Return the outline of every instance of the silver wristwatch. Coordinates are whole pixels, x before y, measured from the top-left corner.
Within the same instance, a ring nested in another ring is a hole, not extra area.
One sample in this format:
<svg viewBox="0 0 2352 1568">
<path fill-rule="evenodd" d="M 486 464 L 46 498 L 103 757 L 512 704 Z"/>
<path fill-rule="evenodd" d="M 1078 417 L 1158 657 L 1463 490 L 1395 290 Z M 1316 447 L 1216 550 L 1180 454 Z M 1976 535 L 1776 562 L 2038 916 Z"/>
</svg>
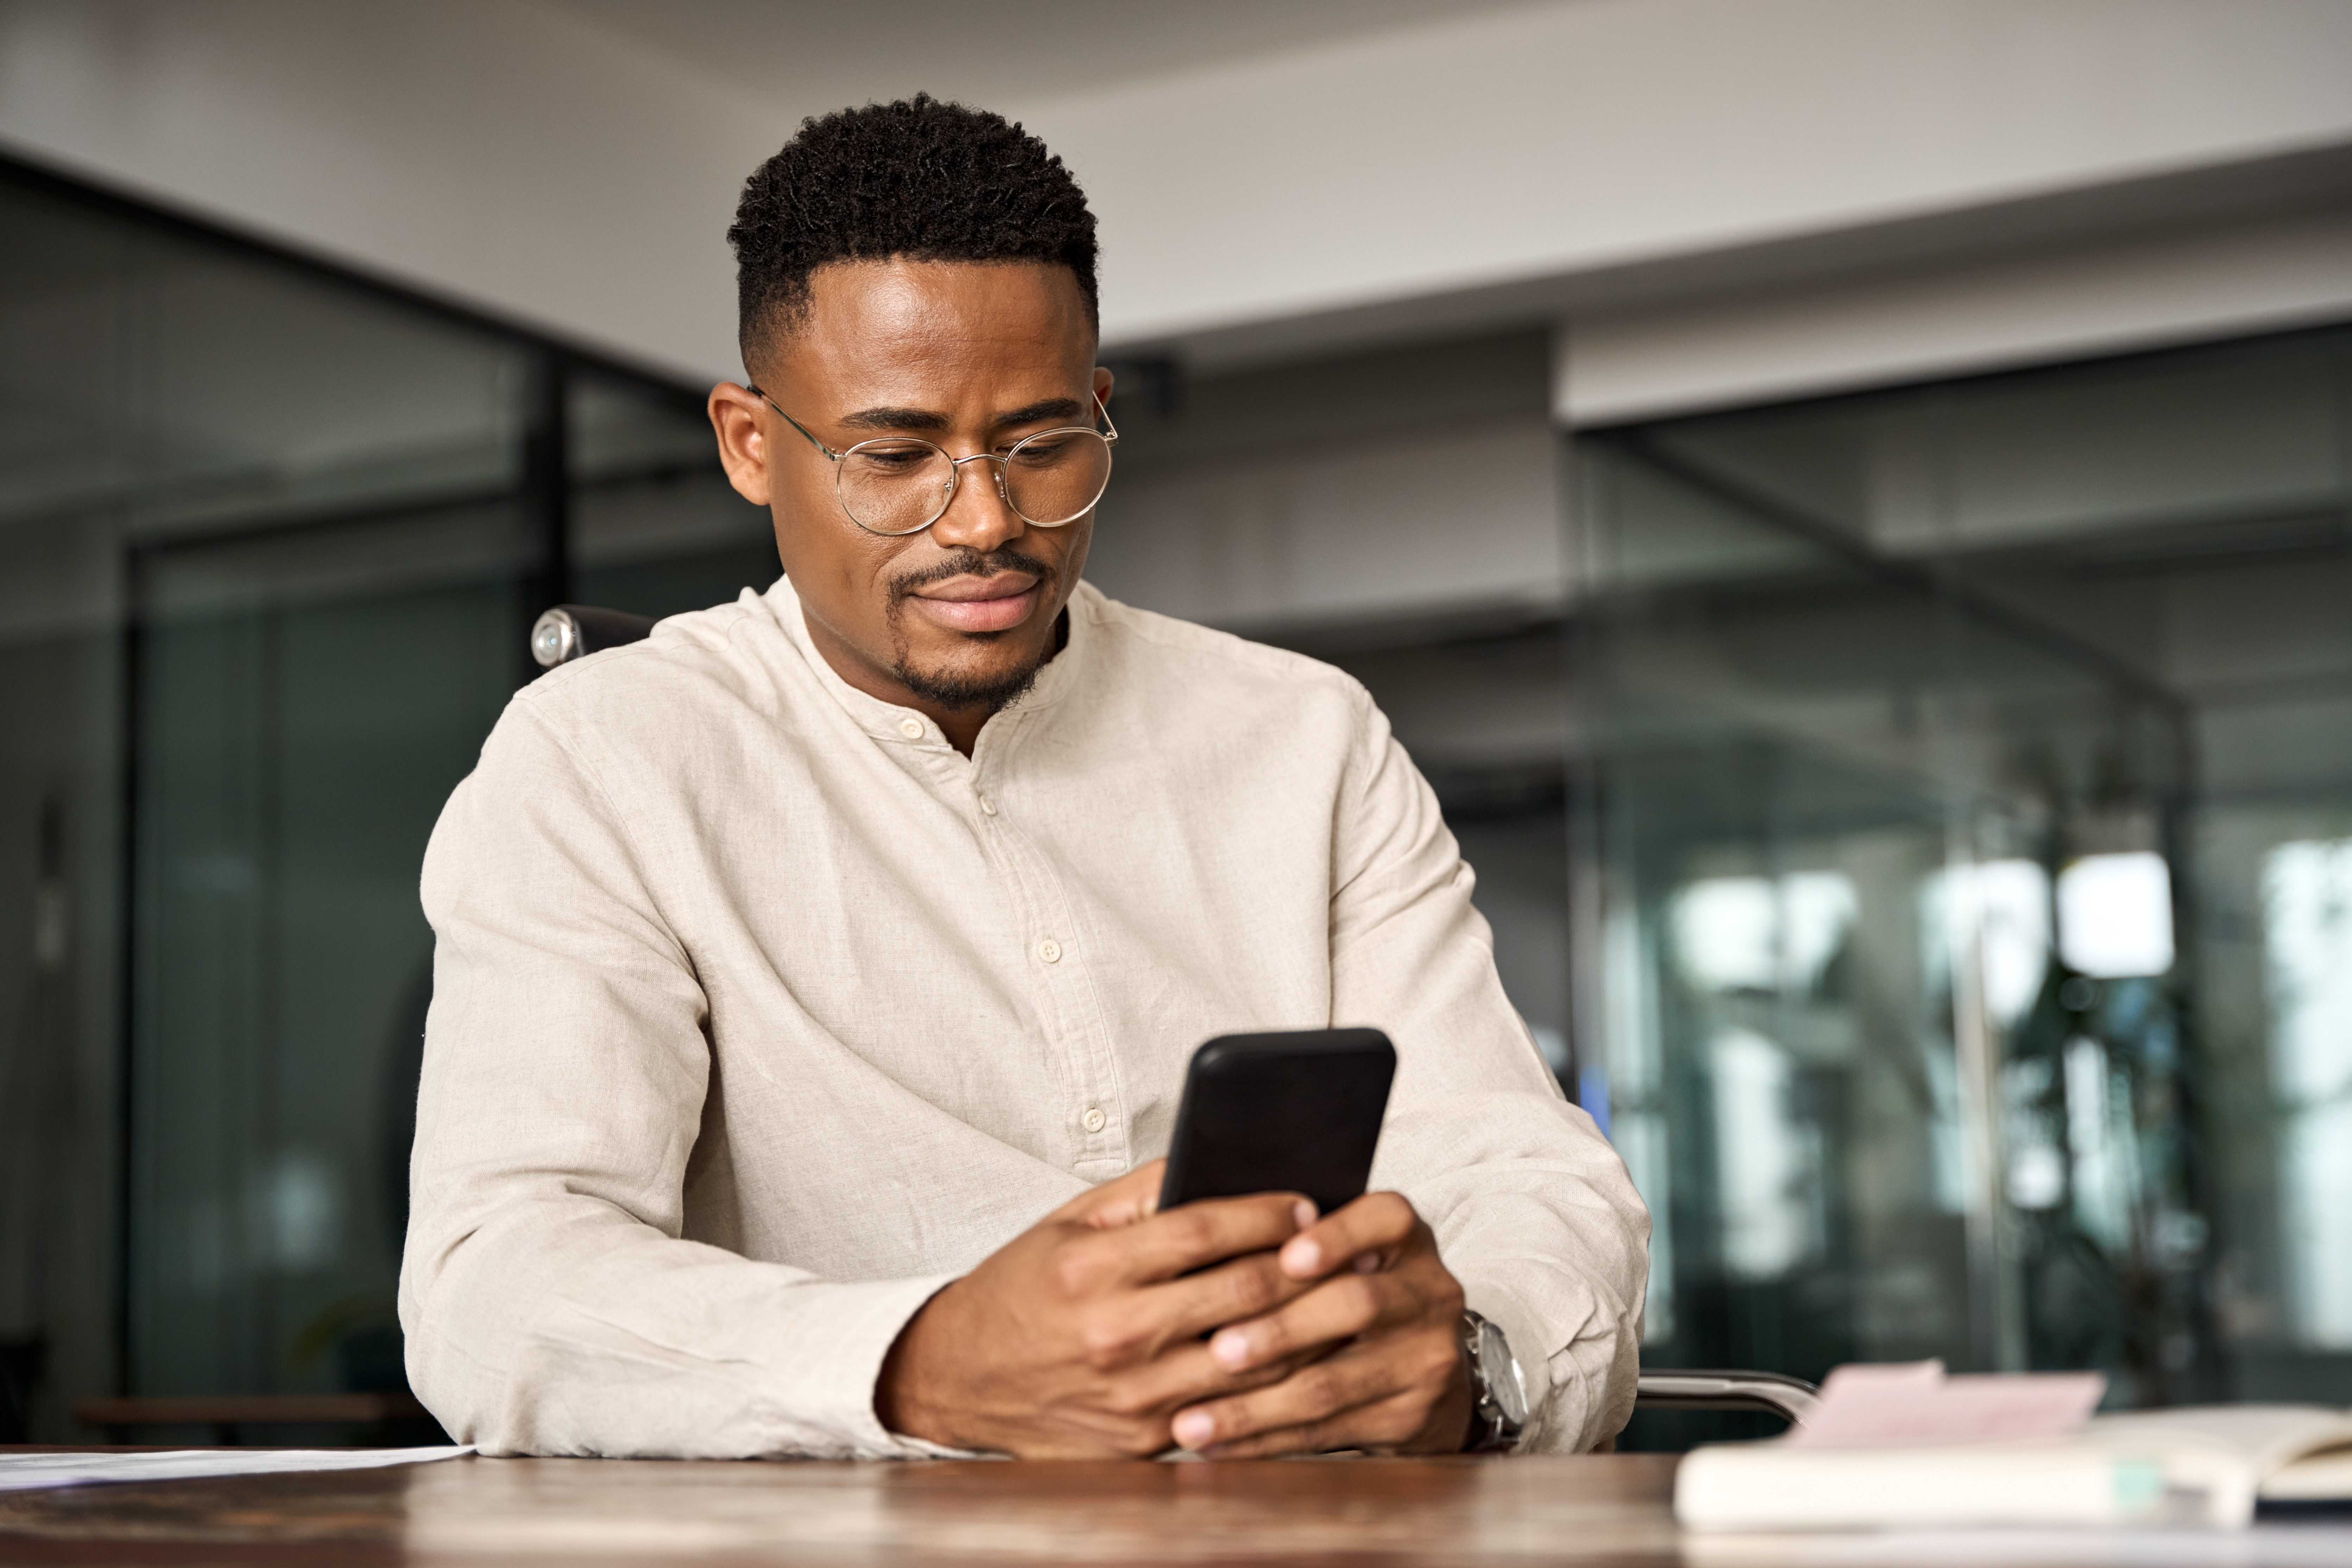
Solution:
<svg viewBox="0 0 2352 1568">
<path fill-rule="evenodd" d="M 1524 1430 L 1528 1415 L 1526 1394 L 1520 1369 L 1502 1329 L 1478 1313 L 1465 1309 L 1462 1318 L 1461 1335 L 1475 1400 L 1470 1439 L 1465 1451 L 1475 1453 L 1506 1450 L 1516 1445 Z"/>
</svg>

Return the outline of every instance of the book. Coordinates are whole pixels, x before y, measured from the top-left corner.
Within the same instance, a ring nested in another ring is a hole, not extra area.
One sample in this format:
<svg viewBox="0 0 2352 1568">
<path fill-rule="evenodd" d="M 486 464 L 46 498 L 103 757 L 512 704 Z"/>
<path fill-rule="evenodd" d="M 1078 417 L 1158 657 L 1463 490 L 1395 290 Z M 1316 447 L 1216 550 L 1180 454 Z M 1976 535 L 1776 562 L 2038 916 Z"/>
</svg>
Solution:
<svg viewBox="0 0 2352 1568">
<path fill-rule="evenodd" d="M 2246 1404 L 2094 1415 L 2068 1434 L 1952 1440 L 1892 1439 L 1848 1447 L 1794 1434 L 1761 1442 L 1707 1446 L 1686 1456 L 1677 1474 L 1674 1506 L 1679 1522 L 1696 1531 L 2068 1525 L 2240 1527 L 2251 1523 L 2258 1502 L 2352 1502 L 2352 1414 L 2319 1406 Z"/>
</svg>

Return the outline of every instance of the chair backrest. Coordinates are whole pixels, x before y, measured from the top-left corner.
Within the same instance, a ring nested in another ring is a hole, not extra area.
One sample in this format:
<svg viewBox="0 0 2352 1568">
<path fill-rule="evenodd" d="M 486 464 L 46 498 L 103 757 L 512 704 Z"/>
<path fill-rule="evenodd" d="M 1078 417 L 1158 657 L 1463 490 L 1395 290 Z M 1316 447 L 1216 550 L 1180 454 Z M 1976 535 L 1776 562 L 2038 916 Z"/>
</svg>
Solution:
<svg viewBox="0 0 2352 1568">
<path fill-rule="evenodd" d="M 562 605 L 546 611 L 534 624 L 530 636 L 530 651 L 541 668 L 551 668 L 587 654 L 644 639 L 656 624 L 656 618 L 610 609 L 577 605 Z"/>
</svg>

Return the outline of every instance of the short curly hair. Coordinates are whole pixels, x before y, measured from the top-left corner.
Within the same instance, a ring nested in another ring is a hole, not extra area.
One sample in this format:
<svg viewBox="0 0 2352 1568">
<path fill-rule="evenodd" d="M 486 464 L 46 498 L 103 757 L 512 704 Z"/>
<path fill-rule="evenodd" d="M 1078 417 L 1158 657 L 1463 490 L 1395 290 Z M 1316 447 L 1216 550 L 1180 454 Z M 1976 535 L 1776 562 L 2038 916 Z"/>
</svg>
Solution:
<svg viewBox="0 0 2352 1568">
<path fill-rule="evenodd" d="M 806 319 L 813 271 L 832 262 L 900 258 L 924 261 L 1042 262 L 1066 265 L 1077 279 L 1090 321 L 1098 327 L 1096 221 L 1074 176 L 1040 140 L 997 114 L 919 94 L 913 98 L 806 119 L 794 137 L 748 178 L 728 239 L 738 260 L 739 341 L 746 363 L 769 334 Z"/>
</svg>

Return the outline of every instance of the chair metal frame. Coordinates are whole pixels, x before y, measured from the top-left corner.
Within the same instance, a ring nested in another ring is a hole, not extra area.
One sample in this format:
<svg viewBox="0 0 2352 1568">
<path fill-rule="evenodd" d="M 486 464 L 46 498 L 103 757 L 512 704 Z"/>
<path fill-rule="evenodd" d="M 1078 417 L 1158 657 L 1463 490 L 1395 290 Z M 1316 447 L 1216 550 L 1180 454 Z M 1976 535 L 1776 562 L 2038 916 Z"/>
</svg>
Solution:
<svg viewBox="0 0 2352 1568">
<path fill-rule="evenodd" d="M 1820 1397 L 1817 1385 L 1794 1377 L 1765 1372 L 1744 1370 L 1658 1369 L 1643 1371 L 1637 1383 L 1637 1408 L 1725 1411 L 1763 1411 L 1798 1426 L 1809 1419 Z"/>
</svg>

